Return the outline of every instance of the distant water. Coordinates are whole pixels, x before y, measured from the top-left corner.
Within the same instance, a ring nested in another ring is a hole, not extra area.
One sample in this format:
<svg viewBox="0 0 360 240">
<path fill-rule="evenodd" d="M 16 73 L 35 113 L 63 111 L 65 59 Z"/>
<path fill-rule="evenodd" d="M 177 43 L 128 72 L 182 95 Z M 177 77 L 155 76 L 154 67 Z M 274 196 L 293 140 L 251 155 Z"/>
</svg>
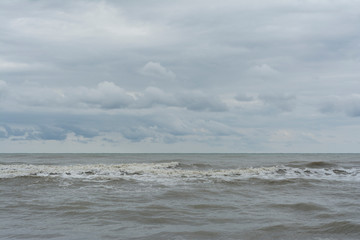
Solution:
<svg viewBox="0 0 360 240">
<path fill-rule="evenodd" d="M 130 239 L 314 239 L 318 240 L 347 239 L 360 239 L 360 154 L 0 154 L 0 239 Z"/>
</svg>

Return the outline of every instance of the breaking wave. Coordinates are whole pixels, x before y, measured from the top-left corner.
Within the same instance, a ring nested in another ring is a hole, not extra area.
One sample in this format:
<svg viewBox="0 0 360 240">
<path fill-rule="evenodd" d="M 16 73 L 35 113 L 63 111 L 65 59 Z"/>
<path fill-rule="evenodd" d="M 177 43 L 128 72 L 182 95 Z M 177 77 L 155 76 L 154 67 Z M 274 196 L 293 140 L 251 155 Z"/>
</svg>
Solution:
<svg viewBox="0 0 360 240">
<path fill-rule="evenodd" d="M 256 178 L 261 179 L 277 180 L 292 179 L 311 179 L 326 180 L 349 181 L 360 181 L 360 169 L 352 168 L 342 168 L 320 163 L 306 165 L 303 167 L 279 166 L 248 168 L 226 169 L 213 169 L 206 167 L 204 170 L 195 164 L 193 168 L 178 162 L 166 162 L 164 163 L 141 163 L 119 164 L 99 164 L 77 165 L 41 165 L 19 164 L 4 164 L 0 165 L 0 178 L 33 177 L 50 177 L 67 178 L 90 179 L 135 179 L 139 180 L 174 179 L 178 178 L 185 180 L 205 180 L 220 179 L 228 181 Z"/>
</svg>

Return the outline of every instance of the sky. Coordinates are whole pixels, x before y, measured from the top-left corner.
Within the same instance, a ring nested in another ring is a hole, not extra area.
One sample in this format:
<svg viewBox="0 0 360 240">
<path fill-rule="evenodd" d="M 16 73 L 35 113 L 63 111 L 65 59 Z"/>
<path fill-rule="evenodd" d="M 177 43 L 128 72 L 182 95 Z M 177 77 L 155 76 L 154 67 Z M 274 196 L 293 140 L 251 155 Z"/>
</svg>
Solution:
<svg viewBox="0 0 360 240">
<path fill-rule="evenodd" d="M 223 0 L 140 0 L 134 1 L 116 0 L 52 0 L 1 0 L 0 5 L 0 152 L 120 152 L 131 153 L 154 152 L 227 152 L 231 153 L 286 152 L 360 152 L 360 1 L 346 0 Z"/>
</svg>

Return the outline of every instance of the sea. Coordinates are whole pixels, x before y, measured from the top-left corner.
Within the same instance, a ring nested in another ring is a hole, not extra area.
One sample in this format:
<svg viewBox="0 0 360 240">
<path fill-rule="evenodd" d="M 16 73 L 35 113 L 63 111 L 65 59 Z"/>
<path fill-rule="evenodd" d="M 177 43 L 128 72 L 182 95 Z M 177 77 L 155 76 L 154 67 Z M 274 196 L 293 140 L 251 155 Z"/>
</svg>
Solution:
<svg viewBox="0 0 360 240">
<path fill-rule="evenodd" d="M 0 239 L 55 239 L 59 240 L 102 239 L 157 239 L 296 239 L 332 240 L 337 239 L 360 239 L 360 154 L 0 154 Z"/>
</svg>

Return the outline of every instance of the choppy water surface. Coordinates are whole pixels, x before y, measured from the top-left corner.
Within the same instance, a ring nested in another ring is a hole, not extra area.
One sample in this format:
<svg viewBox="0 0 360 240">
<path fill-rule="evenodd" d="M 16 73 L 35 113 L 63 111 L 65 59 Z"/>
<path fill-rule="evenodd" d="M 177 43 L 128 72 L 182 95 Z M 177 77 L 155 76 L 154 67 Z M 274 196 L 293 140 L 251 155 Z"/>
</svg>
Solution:
<svg viewBox="0 0 360 240">
<path fill-rule="evenodd" d="M 360 239 L 360 154 L 0 154 L 0 239 Z"/>
</svg>

